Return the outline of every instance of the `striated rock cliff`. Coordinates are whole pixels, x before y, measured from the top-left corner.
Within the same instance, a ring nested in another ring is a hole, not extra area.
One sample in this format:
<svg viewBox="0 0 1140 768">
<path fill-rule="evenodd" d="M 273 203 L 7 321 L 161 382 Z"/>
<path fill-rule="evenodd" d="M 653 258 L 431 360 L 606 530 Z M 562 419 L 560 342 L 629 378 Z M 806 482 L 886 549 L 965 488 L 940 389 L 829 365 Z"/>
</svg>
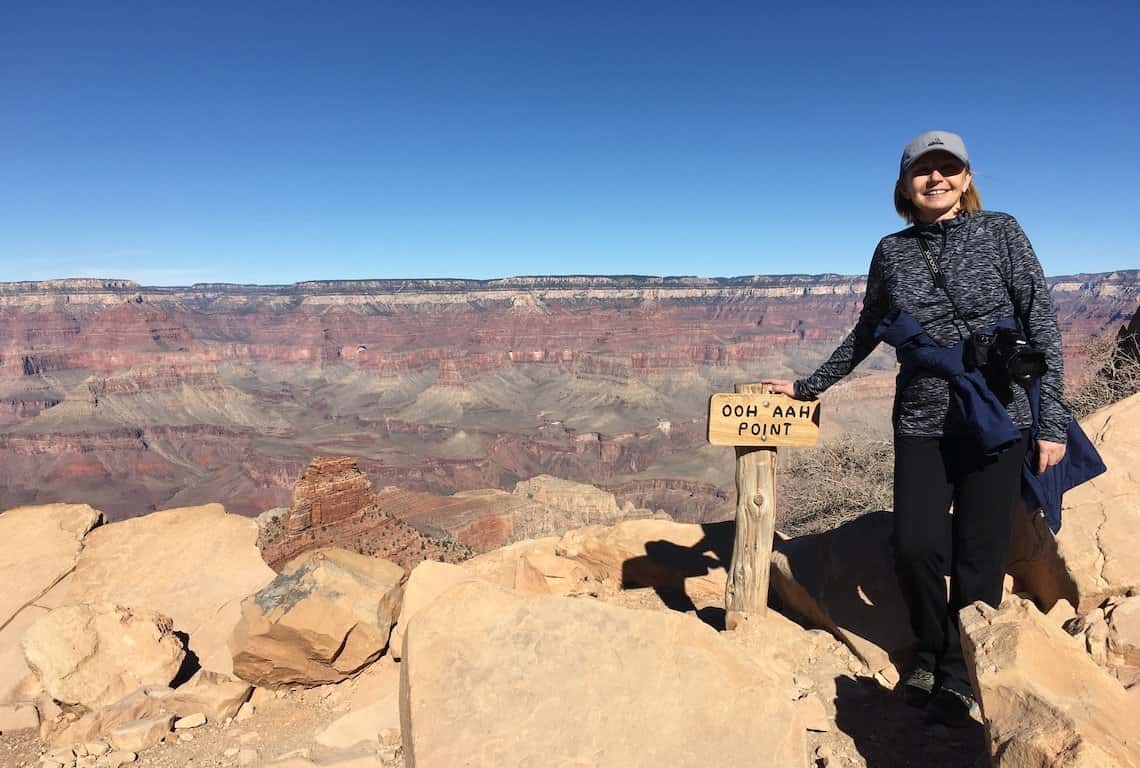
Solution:
<svg viewBox="0 0 1140 768">
<path fill-rule="evenodd" d="M 357 466 L 355 461 L 347 457 L 316 457 L 294 487 L 293 502 L 286 519 L 286 528 L 292 535 L 314 527 L 320 527 L 346 520 L 374 504 L 375 500 L 369 479 Z"/>
<path fill-rule="evenodd" d="M 629 500 L 698 522 L 726 514 L 718 496 L 730 488 L 731 467 L 705 448 L 701 423 L 708 394 L 766 375 L 793 375 L 811 370 L 854 323 L 861 305 L 863 278 L 838 274 L 728 277 L 540 276 L 478 281 L 438 280 L 329 281 L 270 286 L 203 284 L 186 287 L 148 287 L 124 280 L 67 280 L 0 284 L 0 505 L 88 499 L 115 520 L 161 507 L 226 498 L 234 511 L 251 514 L 290 503 L 293 481 L 311 455 L 351 454 L 377 483 L 437 494 L 489 487 L 510 490 L 517 481 L 542 473 L 615 487 L 645 479 L 708 484 L 709 493 L 661 492 Z M 1051 290 L 1065 334 L 1071 372 L 1080 373 L 1084 337 L 1129 318 L 1136 309 L 1140 271 L 1051 278 Z M 891 355 L 881 351 L 863 365 L 876 376 L 857 378 L 829 397 L 828 430 L 883 428 L 891 392 Z"/>
</svg>

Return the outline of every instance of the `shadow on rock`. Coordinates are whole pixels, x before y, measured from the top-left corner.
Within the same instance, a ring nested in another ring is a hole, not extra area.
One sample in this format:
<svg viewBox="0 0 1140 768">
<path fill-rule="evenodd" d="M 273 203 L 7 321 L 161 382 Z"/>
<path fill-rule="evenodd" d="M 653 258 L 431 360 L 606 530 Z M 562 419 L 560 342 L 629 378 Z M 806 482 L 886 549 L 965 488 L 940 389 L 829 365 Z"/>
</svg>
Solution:
<svg viewBox="0 0 1140 768">
<path fill-rule="evenodd" d="M 723 576 L 716 575 L 718 571 L 727 571 L 731 558 L 735 533 L 735 521 L 701 524 L 703 537 L 694 544 L 686 546 L 665 539 L 645 542 L 645 555 L 627 559 L 622 563 L 621 584 L 622 589 L 653 588 L 666 607 L 681 612 L 694 612 L 699 619 L 720 632 L 725 629 L 725 610 L 723 605 L 707 605 L 709 599 L 723 599 Z M 697 587 L 686 581 L 709 577 L 706 582 Z M 694 587 L 700 591 L 699 595 L 689 594 Z"/>
<path fill-rule="evenodd" d="M 889 511 L 876 511 L 848 521 L 833 529 L 788 539 L 776 539 L 773 546 L 772 585 L 780 610 L 807 625 L 842 633 L 842 639 L 867 662 L 868 644 L 885 652 L 899 669 L 906 667 L 914 642 L 907 611 L 894 568 L 894 555 L 891 540 L 894 519 Z"/>
<path fill-rule="evenodd" d="M 807 627 L 828 630 L 844 642 L 874 671 L 893 664 L 904 669 L 914 640 L 893 566 L 894 558 L 890 540 L 893 523 L 890 511 L 877 511 L 857 518 L 830 530 L 789 539 L 775 537 L 770 573 L 769 606 Z M 653 587 L 667 606 L 683 612 L 703 610 L 723 628 L 723 607 L 716 618 L 704 606 L 723 598 L 725 576 L 731 564 L 735 534 L 735 520 L 701 525 L 702 536 L 689 545 L 667 540 L 645 542 L 645 555 L 629 558 L 622 563 L 622 588 Z"/>
<path fill-rule="evenodd" d="M 953 729 L 938 725 L 927 725 L 924 721 L 924 712 L 905 703 L 900 694 L 891 691 L 866 678 L 838 677 L 836 681 L 836 726 L 853 740 L 856 749 L 869 768 L 984 768 L 990 765 L 984 730 L 980 723 L 974 727 Z"/>
</svg>

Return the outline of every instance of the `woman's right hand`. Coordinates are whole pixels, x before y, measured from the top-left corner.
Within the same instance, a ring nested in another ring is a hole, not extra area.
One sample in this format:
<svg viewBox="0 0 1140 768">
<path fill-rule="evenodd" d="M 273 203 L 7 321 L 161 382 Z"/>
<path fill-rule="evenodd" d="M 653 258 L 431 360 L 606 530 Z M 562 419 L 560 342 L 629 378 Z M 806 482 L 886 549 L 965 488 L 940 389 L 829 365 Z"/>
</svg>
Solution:
<svg viewBox="0 0 1140 768">
<path fill-rule="evenodd" d="M 782 394 L 794 397 L 795 395 L 794 382 L 790 380 L 770 379 L 762 379 L 761 383 L 770 386 L 772 392 L 778 394 Z"/>
</svg>

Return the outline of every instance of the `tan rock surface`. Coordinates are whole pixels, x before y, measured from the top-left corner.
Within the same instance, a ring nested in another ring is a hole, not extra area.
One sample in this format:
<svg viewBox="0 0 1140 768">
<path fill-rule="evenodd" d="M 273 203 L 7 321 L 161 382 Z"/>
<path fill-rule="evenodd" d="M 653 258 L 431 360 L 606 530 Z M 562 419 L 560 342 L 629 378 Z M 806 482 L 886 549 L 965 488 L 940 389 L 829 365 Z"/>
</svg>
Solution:
<svg viewBox="0 0 1140 768">
<path fill-rule="evenodd" d="M 50 742 L 58 746 L 64 746 L 82 743 L 94 742 L 107 737 L 111 730 L 118 726 L 128 722 L 174 714 L 167 707 L 162 698 L 172 690 L 165 686 L 147 686 L 134 691 L 115 702 L 86 713 L 76 721 L 58 730 L 51 735 Z"/>
<path fill-rule="evenodd" d="M 402 655 L 404 631 L 408 623 L 420 609 L 444 592 L 462 582 L 478 578 L 470 569 L 455 565 L 433 561 L 423 561 L 412 570 L 405 585 L 399 618 L 391 634 L 389 654 L 399 659 Z"/>
<path fill-rule="evenodd" d="M 316 736 L 316 742 L 322 746 L 340 750 L 356 747 L 363 743 L 374 747 L 380 744 L 380 732 L 387 728 L 399 729 L 399 704 L 398 695 L 394 695 L 387 699 L 347 713 L 338 718 Z"/>
<path fill-rule="evenodd" d="M 1061 530 L 1054 539 L 1040 515 L 1031 517 L 1022 509 L 1015 511 L 1010 570 L 1017 582 L 1017 590 L 1030 593 L 1043 609 L 1048 610 L 1057 599 L 1067 598 L 1080 613 L 1086 613 L 1108 598 L 1140 589 L 1140 559 L 1134 555 L 1140 550 L 1140 476 L 1135 457 L 1140 454 L 1140 393 L 1098 411 L 1080 423 L 1101 454 L 1108 471 L 1103 475 L 1067 493 L 1064 499 Z"/>
<path fill-rule="evenodd" d="M 680 614 L 623 609 L 588 600 L 555 597 L 524 597 L 477 581 L 457 586 L 425 608 L 408 627 L 401 682 L 401 719 L 406 766 L 416 768 L 534 765 L 567 766 L 707 766 L 711 756 L 724 765 L 799 766 L 806 763 L 804 732 L 787 692 L 792 684 L 755 664 L 705 624 Z M 747 727 L 741 727 L 740 713 L 746 713 Z"/>
<path fill-rule="evenodd" d="M 559 557 L 555 552 L 559 539 L 555 537 L 545 537 L 515 543 L 470 559 L 462 563 L 463 567 L 472 570 L 480 577 L 504 588 L 527 594 L 594 595 L 602 585 L 585 566 L 571 559 Z"/>
<path fill-rule="evenodd" d="M 113 746 L 119 750 L 134 752 L 140 752 L 156 745 L 171 731 L 171 725 L 174 719 L 173 715 L 160 715 L 131 721 L 116 726 L 110 730 L 108 735 Z"/>
<path fill-rule="evenodd" d="M 260 687 L 275 687 L 294 684 L 315 685 L 336 682 L 355 674 L 380 656 L 388 641 L 390 630 L 400 608 L 404 570 L 391 562 L 329 547 L 305 554 L 288 564 L 272 583 L 242 602 L 242 617 L 233 634 L 234 674 Z"/>
<path fill-rule="evenodd" d="M 1108 639 L 1109 649 L 1123 664 L 1134 667 L 1140 667 L 1140 595 L 1129 597 L 1113 608 L 1109 616 L 1109 632 Z"/>
<path fill-rule="evenodd" d="M 34 704 L 24 702 L 10 705 L 0 705 L 0 734 L 29 730 L 37 730 L 40 723 L 39 713 Z"/>
<path fill-rule="evenodd" d="M 520 542 L 472 559 L 462 564 L 494 584 L 526 594 L 584 595 L 643 586 L 682 592 L 691 600 L 723 600 L 726 580 L 725 561 L 731 557 L 732 523 L 696 525 L 656 519 L 637 519 L 610 526 L 598 525 L 572 530 L 559 537 Z M 830 531 L 775 541 L 771 567 L 771 601 L 809 626 L 826 629 L 847 644 L 872 673 L 880 671 L 891 684 L 899 678 L 891 656 L 904 653 L 913 641 L 893 566 L 889 539 L 892 525 L 889 513 L 879 512 L 858 518 Z"/>
<path fill-rule="evenodd" d="M 94 709 L 116 701 L 141 686 L 151 684 L 165 685 L 174 680 L 186 655 L 182 643 L 173 633 L 171 619 L 153 611 L 105 604 L 69 606 L 55 609 L 34 623 L 23 636 L 22 644 L 28 663 L 52 697 L 58 701 Z"/>
<path fill-rule="evenodd" d="M 11 703 L 28 698 L 28 683 L 34 683 L 36 678 L 27 664 L 21 644 L 24 634 L 38 619 L 47 614 L 47 610 L 33 605 L 26 608 L 16 614 L 0 631 L 0 703 Z"/>
<path fill-rule="evenodd" d="M 173 712 L 182 717 L 188 717 L 201 712 L 212 722 L 220 722 L 235 715 L 243 703 L 248 700 L 253 687 L 247 682 L 228 676 L 206 670 L 200 670 L 188 681 L 175 690 L 167 689 L 147 689 L 151 696 L 158 698 Z"/>
<path fill-rule="evenodd" d="M 272 762 L 266 764 L 275 768 L 385 768 L 385 764 L 377 757 L 373 755 L 361 754 L 359 755 L 336 755 L 320 759 L 315 759 L 299 757 L 294 757 Z"/>
<path fill-rule="evenodd" d="M 74 567 L 86 534 L 102 521 L 102 513 L 84 504 L 48 504 L 50 505 L 20 507 L 0 513 L 0 557 L 0 574 L 4 587 L 0 592 L 0 627 L 6 624 L 23 608 L 38 598 Z"/>
<path fill-rule="evenodd" d="M 1140 768 L 1140 708 L 1115 679 L 1098 667 L 1076 641 L 1042 615 L 1030 601 L 1011 596 L 998 610 L 977 602 L 961 611 L 961 628 L 968 665 L 973 669 L 995 766 L 1002 768 L 1027 768 L 1031 766 Z"/>
<path fill-rule="evenodd" d="M 0 703 L 14 701 L 21 686 L 30 673 L 20 648 L 20 641 L 27 628 L 45 612 L 31 605 L 75 567 L 86 534 L 103 520 L 102 513 L 84 504 L 49 504 L 14 508 L 0 513 L 0 581 L 4 586 L 0 591 Z"/>
<path fill-rule="evenodd" d="M 38 602 L 48 608 L 81 602 L 108 602 L 149 608 L 172 617 L 175 630 L 189 634 L 189 649 L 197 654 L 201 667 L 223 673 L 232 672 L 232 654 L 227 642 L 240 614 L 240 600 L 266 585 L 274 575 L 257 552 L 257 523 L 247 518 L 227 514 L 220 504 L 170 509 L 100 527 L 87 536 L 76 569 Z"/>
</svg>

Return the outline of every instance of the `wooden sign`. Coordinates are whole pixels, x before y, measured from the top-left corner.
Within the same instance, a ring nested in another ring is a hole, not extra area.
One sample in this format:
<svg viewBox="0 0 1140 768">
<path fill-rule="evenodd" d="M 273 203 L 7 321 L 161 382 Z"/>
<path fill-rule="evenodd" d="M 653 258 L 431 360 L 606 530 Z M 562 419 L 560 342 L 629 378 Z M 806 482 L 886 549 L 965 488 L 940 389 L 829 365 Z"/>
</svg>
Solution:
<svg viewBox="0 0 1140 768">
<path fill-rule="evenodd" d="M 710 398 L 708 421 L 708 440 L 710 444 L 730 446 L 810 446 L 819 443 L 819 402 L 797 400 L 786 395 L 761 393 L 717 393 Z"/>
</svg>

